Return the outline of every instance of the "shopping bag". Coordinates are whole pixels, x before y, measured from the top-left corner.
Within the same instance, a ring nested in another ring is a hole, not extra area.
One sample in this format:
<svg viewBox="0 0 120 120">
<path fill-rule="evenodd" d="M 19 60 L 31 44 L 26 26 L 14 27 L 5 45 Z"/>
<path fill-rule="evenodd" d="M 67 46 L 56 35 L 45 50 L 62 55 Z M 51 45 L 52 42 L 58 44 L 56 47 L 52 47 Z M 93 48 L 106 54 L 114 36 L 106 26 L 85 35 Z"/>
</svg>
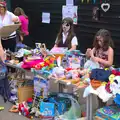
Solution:
<svg viewBox="0 0 120 120">
<path fill-rule="evenodd" d="M 54 103 L 46 102 L 42 102 L 44 101 L 40 102 L 40 114 L 41 112 L 42 116 L 46 116 L 53 117 L 55 116 L 55 104 Z"/>
<path fill-rule="evenodd" d="M 57 94 L 62 97 L 63 97 L 63 96 L 70 99 L 71 101 L 71 106 L 69 110 L 62 115 L 61 115 L 58 117 L 62 120 L 76 120 L 81 117 L 81 110 L 80 106 L 78 102 L 75 98 L 70 95 L 66 94 Z"/>
<path fill-rule="evenodd" d="M 92 70 L 93 69 L 100 68 L 100 66 L 98 62 L 94 62 L 94 61 L 90 59 L 91 60 L 87 60 L 84 65 L 85 70 L 86 69 L 88 69 Z"/>
</svg>

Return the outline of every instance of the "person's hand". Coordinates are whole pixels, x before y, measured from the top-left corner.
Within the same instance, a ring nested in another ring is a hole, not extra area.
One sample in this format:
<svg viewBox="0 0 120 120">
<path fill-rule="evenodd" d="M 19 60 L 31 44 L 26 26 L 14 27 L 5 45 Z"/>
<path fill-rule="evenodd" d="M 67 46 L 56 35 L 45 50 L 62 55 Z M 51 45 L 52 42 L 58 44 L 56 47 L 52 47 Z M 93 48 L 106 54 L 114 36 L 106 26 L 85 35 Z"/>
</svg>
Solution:
<svg viewBox="0 0 120 120">
<path fill-rule="evenodd" d="M 91 55 L 91 48 L 88 48 L 86 52 L 86 54 L 89 58 Z"/>
<path fill-rule="evenodd" d="M 91 59 L 95 62 L 99 62 L 99 58 L 97 57 L 92 56 Z"/>
<path fill-rule="evenodd" d="M 13 18 L 12 21 L 16 23 L 19 23 L 20 22 L 18 17 L 17 16 Z"/>
</svg>

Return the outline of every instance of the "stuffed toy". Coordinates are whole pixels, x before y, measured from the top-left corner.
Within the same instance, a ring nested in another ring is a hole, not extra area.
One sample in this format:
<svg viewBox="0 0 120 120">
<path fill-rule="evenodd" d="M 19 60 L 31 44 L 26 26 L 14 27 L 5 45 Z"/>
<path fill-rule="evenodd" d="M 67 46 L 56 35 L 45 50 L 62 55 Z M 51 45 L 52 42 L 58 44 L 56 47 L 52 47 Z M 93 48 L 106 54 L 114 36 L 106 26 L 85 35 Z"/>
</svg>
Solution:
<svg viewBox="0 0 120 120">
<path fill-rule="evenodd" d="M 61 67 L 57 67 L 53 68 L 53 70 L 52 75 L 56 78 L 65 78 L 65 74 L 63 73 L 65 73 L 65 69 L 64 69 Z"/>
<path fill-rule="evenodd" d="M 9 85 L 10 83 L 10 90 L 11 96 L 10 97 L 10 101 L 14 102 L 18 99 L 17 96 L 17 79 L 16 81 L 14 77 L 13 77 L 10 82 Z"/>
<path fill-rule="evenodd" d="M 25 101 L 23 102 L 18 105 L 19 115 L 23 114 L 25 116 L 29 118 L 31 118 L 29 110 L 29 108 L 26 102 Z"/>
<path fill-rule="evenodd" d="M 113 95 L 120 94 L 120 76 L 115 76 L 112 82 L 111 84 L 110 82 L 110 89 Z"/>
<path fill-rule="evenodd" d="M 72 75 L 72 79 L 76 79 L 80 78 L 80 75 L 79 70 L 75 69 L 70 71 Z"/>
<path fill-rule="evenodd" d="M 30 60 L 25 59 L 23 62 L 22 66 L 21 67 L 25 69 L 35 68 L 33 67 L 38 64 L 43 62 L 43 59 L 41 58 L 42 59 Z"/>
<path fill-rule="evenodd" d="M 48 57 L 44 58 L 43 62 L 41 62 L 35 65 L 34 66 L 35 69 L 38 70 L 42 69 L 44 67 L 48 67 L 44 69 L 50 69 L 54 67 L 56 65 L 54 64 L 55 58 L 52 56 L 46 56 Z"/>
<path fill-rule="evenodd" d="M 35 114 L 35 117 L 39 117 L 41 114 L 39 109 L 35 107 L 34 106 L 31 110 L 30 114 Z"/>
</svg>

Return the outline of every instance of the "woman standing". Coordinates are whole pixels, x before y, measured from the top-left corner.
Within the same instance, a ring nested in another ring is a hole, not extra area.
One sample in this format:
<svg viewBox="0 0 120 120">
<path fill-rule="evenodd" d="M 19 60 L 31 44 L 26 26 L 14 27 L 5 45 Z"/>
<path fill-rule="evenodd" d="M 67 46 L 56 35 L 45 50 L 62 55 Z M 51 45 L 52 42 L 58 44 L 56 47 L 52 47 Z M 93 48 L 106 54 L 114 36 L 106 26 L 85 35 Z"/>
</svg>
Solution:
<svg viewBox="0 0 120 120">
<path fill-rule="evenodd" d="M 15 23 L 15 22 L 19 22 L 19 18 L 13 14 L 13 13 L 8 11 L 6 6 L 6 2 L 0 2 L 0 28 L 6 25 L 11 25 Z M 3 38 L 1 38 L 1 42 L 4 49 L 8 49 L 13 52 L 15 52 L 16 44 L 16 32 L 15 30 L 12 34 L 7 37 Z"/>
</svg>

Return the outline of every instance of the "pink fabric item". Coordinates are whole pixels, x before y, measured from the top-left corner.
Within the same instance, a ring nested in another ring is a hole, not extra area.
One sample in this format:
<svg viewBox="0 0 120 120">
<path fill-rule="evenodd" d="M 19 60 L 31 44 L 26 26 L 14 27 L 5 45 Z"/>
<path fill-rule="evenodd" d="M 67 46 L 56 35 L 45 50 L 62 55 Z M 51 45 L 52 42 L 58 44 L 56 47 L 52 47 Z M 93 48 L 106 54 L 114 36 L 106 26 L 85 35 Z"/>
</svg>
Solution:
<svg viewBox="0 0 120 120">
<path fill-rule="evenodd" d="M 24 62 L 21 67 L 25 69 L 29 69 L 34 67 L 33 66 L 37 65 L 38 63 L 43 62 L 43 59 L 37 59 L 39 60 L 34 60 L 28 61 L 24 60 Z"/>
<path fill-rule="evenodd" d="M 21 30 L 24 34 L 25 32 L 25 35 L 29 35 L 28 26 L 29 22 L 28 17 L 27 19 L 24 15 L 20 15 L 19 18 L 19 19 L 21 23 Z"/>
</svg>

